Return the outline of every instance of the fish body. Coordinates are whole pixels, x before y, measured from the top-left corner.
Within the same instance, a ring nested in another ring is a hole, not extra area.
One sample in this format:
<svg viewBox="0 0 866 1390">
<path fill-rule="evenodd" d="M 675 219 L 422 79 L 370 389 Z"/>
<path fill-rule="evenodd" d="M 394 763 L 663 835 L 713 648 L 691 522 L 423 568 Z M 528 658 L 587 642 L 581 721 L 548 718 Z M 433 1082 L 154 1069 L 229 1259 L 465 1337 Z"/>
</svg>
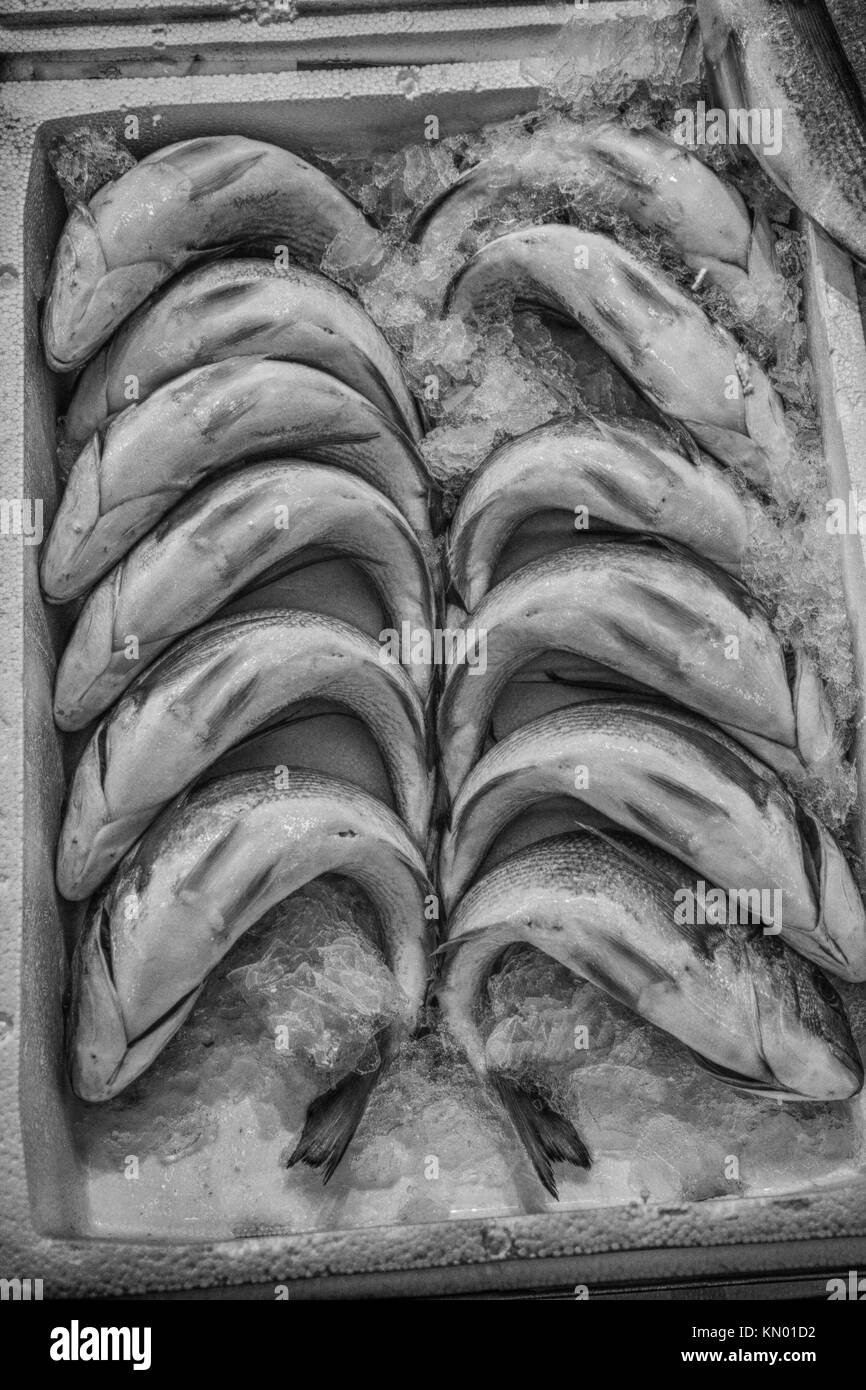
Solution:
<svg viewBox="0 0 866 1390">
<path fill-rule="evenodd" d="M 381 597 L 368 576 L 351 561 L 308 554 L 300 557 L 298 567 L 279 572 L 275 578 L 265 577 L 261 583 L 254 580 L 251 586 L 222 606 L 219 615 L 227 617 L 237 613 L 249 613 L 266 609 L 296 609 L 331 617 L 347 623 L 378 640 L 382 629 L 387 625 Z"/>
<path fill-rule="evenodd" d="M 364 721 L 333 702 L 315 700 L 299 704 L 277 723 L 269 726 L 228 750 L 197 779 L 196 786 L 230 773 L 292 768 L 306 769 L 349 782 L 381 801 L 397 814 L 397 804 L 382 752 Z"/>
<path fill-rule="evenodd" d="M 129 406 L 129 390 L 134 389 L 136 402 L 147 398 L 156 389 L 198 367 L 230 357 L 262 354 L 325 371 L 360 394 L 417 441 L 423 434 L 417 407 L 405 384 L 397 358 L 383 334 L 351 295 L 324 277 L 294 266 L 281 271 L 270 261 L 255 257 L 219 260 L 188 271 L 140 308 L 120 329 L 81 373 L 64 421 L 64 440 L 69 449 L 79 451 L 96 431 Z"/>
<path fill-rule="evenodd" d="M 459 246 L 467 228 L 505 208 L 519 195 L 552 189 L 564 208 L 584 205 L 590 197 L 608 212 L 615 209 L 637 225 L 664 239 L 693 271 L 724 290 L 746 318 L 773 332 L 780 324 L 784 301 L 784 283 L 774 266 L 763 228 L 755 238 L 753 219 L 740 193 L 721 179 L 694 154 L 653 127 L 632 130 L 616 119 L 577 127 L 571 122 L 540 127 L 519 147 L 503 155 L 495 154 L 463 173 L 419 214 L 411 228 L 424 259 L 437 255 L 442 247 Z"/>
<path fill-rule="evenodd" d="M 489 243 L 468 262 L 450 285 L 450 312 L 470 318 L 485 318 L 511 304 L 527 305 L 584 328 L 663 414 L 682 423 L 706 451 L 723 464 L 737 467 L 755 486 L 786 502 L 796 497 L 799 466 L 792 433 L 786 421 L 781 399 L 760 366 L 745 357 L 736 340 L 666 277 L 647 266 L 609 237 L 556 224 L 514 231 Z"/>
<path fill-rule="evenodd" d="M 677 892 L 694 888 L 694 876 L 682 864 L 631 836 L 611 840 L 583 833 L 553 837 L 516 854 L 485 875 L 464 897 L 450 921 L 441 978 L 436 991 L 445 1025 L 481 1079 L 496 1090 L 516 1125 L 542 1182 L 556 1196 L 552 1162 L 566 1159 L 586 1167 L 585 1149 L 568 1118 L 536 1103 L 522 1078 L 503 1077 L 490 1068 L 477 1018 L 488 980 L 508 948 L 519 943 L 537 948 L 692 1049 L 698 1062 L 715 1076 L 741 1089 L 785 1100 L 845 1100 L 861 1090 L 864 1070 L 841 1003 L 834 989 L 815 966 L 756 927 L 677 924 L 674 914 Z"/>
<path fill-rule="evenodd" d="M 742 892 L 744 906 L 802 954 L 849 981 L 866 980 L 866 911 L 840 847 L 822 825 L 797 807 L 775 774 L 703 719 L 633 701 L 591 701 L 538 718 L 490 749 L 465 780 L 452 806 L 450 823 L 440 845 L 440 888 L 449 912 L 473 881 L 496 838 L 515 817 L 553 798 L 571 798 L 575 826 L 591 812 L 673 854 L 708 882 L 727 892 Z"/>
<path fill-rule="evenodd" d="M 543 537 L 545 512 L 555 511 L 569 514 L 556 536 L 569 527 L 578 540 L 598 526 L 667 537 L 688 547 L 737 576 L 750 545 L 767 525 L 757 504 L 734 491 L 723 470 L 708 459 L 696 465 L 677 450 L 665 432 L 649 423 L 585 418 L 544 424 L 496 449 L 473 476 L 462 496 L 449 529 L 448 552 L 450 580 L 469 612 L 475 608 L 492 585 L 502 554 L 518 529 L 538 516 Z"/>
<path fill-rule="evenodd" d="M 826 0 L 827 9 L 841 44 L 854 72 L 861 93 L 866 93 L 866 28 L 861 0 Z"/>
<path fill-rule="evenodd" d="M 402 515 L 387 499 L 359 477 L 324 465 L 288 461 L 254 466 L 212 482 L 184 500 L 97 585 L 84 604 L 60 662 L 55 687 L 54 714 L 59 727 L 78 730 L 102 713 L 167 646 L 217 613 L 230 600 L 319 544 L 354 561 L 373 582 L 391 619 L 429 634 L 435 626 L 435 592 L 429 570 L 417 539 Z M 430 686 L 430 666 L 419 659 L 408 668 L 410 677 L 424 696 Z"/>
<path fill-rule="evenodd" d="M 866 100 L 827 3 L 817 0 L 697 0 L 705 56 L 718 99 L 725 111 L 776 113 L 771 141 L 748 132 L 751 152 L 784 194 L 862 262 L 866 262 Z M 853 58 L 862 61 L 863 25 L 859 14 L 860 49 L 853 45 L 845 13 L 838 16 Z"/>
<path fill-rule="evenodd" d="M 289 611 L 242 614 L 207 624 L 180 641 L 148 667 L 95 730 L 81 756 L 71 784 L 57 852 L 57 885 L 64 897 L 75 900 L 89 896 L 165 805 L 231 748 L 282 717 L 301 702 L 325 698 L 356 713 L 372 731 L 390 776 L 397 809 L 417 843 L 425 843 L 432 798 L 432 774 L 428 767 L 423 702 L 402 667 L 382 664 L 380 644 L 347 624 L 312 613 Z"/>
<path fill-rule="evenodd" d="M 277 789 L 271 772 L 232 774 L 198 789 L 165 811 L 121 864 L 108 890 L 96 901 L 77 944 L 73 962 L 67 1053 L 73 1090 L 83 1100 L 100 1103 L 119 1093 L 147 1068 L 186 1019 L 210 973 L 237 940 L 269 910 L 309 881 L 331 872 L 353 879 L 369 896 L 378 915 L 385 958 L 402 993 L 403 1007 L 395 1032 L 405 1037 L 419 1025 L 427 986 L 429 939 L 423 904 L 428 887 L 422 857 L 397 818 L 380 803 L 349 783 L 293 769 Z M 352 1136 L 378 1072 L 371 1077 L 350 1076 L 310 1107 L 303 1137 L 294 1156 L 332 1172 Z M 389 1058 L 400 1039 L 392 1033 L 384 1052 Z"/>
<path fill-rule="evenodd" d="M 373 272 L 382 255 L 382 240 L 356 203 L 327 176 L 293 153 L 270 144 L 232 135 L 187 140 L 153 152 L 121 177 L 103 186 L 86 206 L 80 203 L 70 214 L 57 247 L 49 276 L 43 319 L 43 343 L 50 367 L 65 372 L 81 366 L 144 300 L 197 257 L 216 254 L 256 237 L 270 237 L 291 256 L 317 268 L 327 250 L 333 260 L 355 268 L 360 278 Z"/>
<path fill-rule="evenodd" d="M 189 372 L 154 391 L 146 400 L 113 419 L 102 436 L 95 435 L 74 463 L 41 556 L 42 589 L 50 601 L 63 602 L 82 595 L 188 492 L 228 466 L 289 454 L 345 468 L 380 489 L 402 511 L 432 554 L 429 507 L 433 485 L 412 442 L 366 399 L 328 374 L 297 364 L 250 356 L 230 358 Z"/>
<path fill-rule="evenodd" d="M 466 623 L 486 636 L 485 666 L 453 665 L 448 671 L 439 708 L 439 741 L 445 782 L 451 796 L 455 796 L 478 756 L 496 702 L 519 669 L 547 651 L 564 652 L 597 662 L 719 724 L 739 742 L 757 740 L 763 754 L 775 747 L 796 753 L 810 765 L 827 757 L 833 747 L 833 722 L 818 684 L 802 679 L 791 690 L 783 650 L 760 606 L 730 577 L 687 552 L 638 542 L 587 539 L 583 545 L 531 562 L 489 591 Z"/>
</svg>

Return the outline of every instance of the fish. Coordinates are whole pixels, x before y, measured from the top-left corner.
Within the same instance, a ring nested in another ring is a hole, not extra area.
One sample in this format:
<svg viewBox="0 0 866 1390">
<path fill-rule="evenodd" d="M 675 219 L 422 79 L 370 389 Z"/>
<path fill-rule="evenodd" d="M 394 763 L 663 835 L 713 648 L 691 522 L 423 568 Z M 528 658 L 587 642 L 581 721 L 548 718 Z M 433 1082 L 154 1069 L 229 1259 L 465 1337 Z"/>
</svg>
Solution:
<svg viewBox="0 0 866 1390">
<path fill-rule="evenodd" d="M 609 237 L 564 226 L 546 225 L 521 229 L 491 241 L 465 264 L 452 281 L 446 306 L 451 313 L 470 320 L 482 320 L 510 305 L 528 306 L 585 329 L 662 414 L 681 423 L 702 448 L 722 464 L 739 470 L 753 486 L 785 504 L 795 504 L 804 469 L 779 395 L 761 366 L 746 355 L 729 330 L 711 322 L 702 309 L 668 278 L 635 257 Z"/>
<path fill-rule="evenodd" d="M 44 595 L 52 602 L 67 602 L 86 592 L 103 575 L 188 492 L 214 474 L 234 465 L 287 454 L 344 468 L 377 487 L 403 512 L 431 556 L 433 549 L 429 503 L 436 488 L 412 442 L 363 397 L 328 374 L 297 364 L 251 356 L 231 358 L 193 370 L 155 390 L 146 400 L 115 417 L 100 436 L 95 434 L 75 460 L 41 554 L 40 571 Z"/>
<path fill-rule="evenodd" d="M 434 986 L 444 1028 L 508 1113 L 546 1190 L 556 1199 L 555 1161 L 588 1167 L 592 1158 L 569 1117 L 559 1111 L 535 1079 L 491 1068 L 477 1018 L 490 977 L 508 949 L 521 943 L 539 950 L 687 1046 L 698 1064 L 716 1078 L 746 1092 L 782 1100 L 847 1101 L 863 1088 L 863 1066 L 839 995 L 815 965 L 754 926 L 677 923 L 675 912 L 676 893 L 694 890 L 694 875 L 675 859 L 630 836 L 611 838 L 584 832 L 552 837 L 516 854 L 488 873 L 465 895 L 449 922 L 448 941 L 439 949 L 442 976 Z"/>
<path fill-rule="evenodd" d="M 773 183 L 805 213 L 862 263 L 866 263 L 866 100 L 827 4 L 819 0 L 698 0 L 698 14 L 709 77 L 724 112 L 773 113 L 774 125 L 769 141 L 763 129 L 759 136 L 753 124 L 738 132 Z M 841 20 L 853 58 L 862 59 L 862 51 L 850 46 L 850 30 Z M 862 44 L 862 14 L 858 13 L 859 29 Z"/>
<path fill-rule="evenodd" d="M 675 856 L 712 885 L 742 894 L 756 917 L 800 953 L 848 982 L 866 981 L 866 910 L 839 844 L 820 822 L 797 806 L 776 775 L 705 719 L 631 700 L 590 701 L 537 718 L 489 750 L 461 785 L 440 843 L 439 882 L 445 909 L 450 913 L 478 873 L 493 842 L 516 816 L 555 797 L 571 799 L 573 820 L 578 825 L 589 810 Z"/>
<path fill-rule="evenodd" d="M 63 424 L 66 449 L 78 453 L 93 436 L 130 405 L 129 391 L 139 403 L 160 387 L 195 368 L 230 357 L 262 354 L 324 371 L 363 396 L 417 443 L 423 433 L 419 410 L 404 381 L 397 357 L 386 338 L 353 297 L 325 277 L 296 266 L 280 269 L 264 258 L 226 258 L 185 271 L 131 316 L 85 368 L 78 379 Z"/>
<path fill-rule="evenodd" d="M 538 519 L 538 540 L 543 544 L 546 530 L 553 542 L 547 549 L 563 548 L 568 530 L 578 542 L 598 526 L 667 537 L 688 547 L 738 577 L 748 550 L 771 528 L 764 512 L 754 500 L 736 493 L 723 469 L 704 457 L 697 465 L 681 453 L 663 430 L 649 423 L 586 417 L 543 424 L 494 450 L 475 473 L 461 497 L 448 532 L 448 569 L 452 587 L 471 613 L 493 584 L 502 558 L 533 519 Z M 562 523 L 554 529 L 548 523 L 549 512 L 562 513 Z"/>
<path fill-rule="evenodd" d="M 346 623 L 302 611 L 265 611 L 241 614 L 208 623 L 176 643 L 142 673 L 92 733 L 73 774 L 57 849 L 56 880 L 60 893 L 71 901 L 89 897 L 162 808 L 227 751 L 304 701 L 327 699 L 359 715 L 373 733 L 389 774 L 398 812 L 416 843 L 425 844 L 433 796 L 433 773 L 428 763 L 424 705 L 403 667 L 382 664 L 380 644 Z"/>
<path fill-rule="evenodd" d="M 217 613 L 231 598 L 300 556 L 312 545 L 323 545 L 352 560 L 372 579 L 391 618 L 429 634 L 434 629 L 436 597 L 433 582 L 418 540 L 396 507 L 360 478 L 336 468 L 296 461 L 255 465 L 208 484 L 184 500 L 97 585 L 83 605 L 59 663 L 54 694 L 54 719 L 61 730 L 79 730 L 107 709 L 167 646 Z M 432 672 L 422 654 L 406 668 L 422 696 L 427 696 Z"/>
<path fill-rule="evenodd" d="M 776 749 L 809 767 L 839 754 L 834 719 L 819 679 L 803 657 L 799 675 L 790 683 L 784 651 L 759 604 L 729 575 L 683 549 L 633 541 L 587 539 L 581 546 L 557 552 L 526 565 L 492 589 L 466 621 L 486 650 L 483 665 L 452 664 L 447 673 L 438 711 L 438 733 L 444 782 L 453 799 L 477 758 L 497 699 L 517 671 L 545 651 L 567 652 L 597 662 L 712 720 L 767 761 Z"/>
<path fill-rule="evenodd" d="M 237 773 L 196 789 L 164 811 L 120 865 L 107 890 L 95 900 L 74 951 L 67 1037 L 68 1069 L 73 1090 L 82 1101 L 101 1103 L 120 1093 L 149 1067 L 187 1018 L 211 972 L 243 934 L 276 904 L 322 874 L 335 873 L 355 881 L 368 895 L 378 916 L 385 956 L 402 995 L 400 1016 L 382 1047 L 383 1066 L 421 1022 L 429 974 L 429 928 L 423 911 L 429 887 L 423 858 L 399 820 L 379 802 L 345 781 L 291 769 L 277 787 L 272 772 Z M 324 1167 L 326 1180 L 341 1161 L 382 1067 L 367 1075 L 351 1074 L 313 1104 L 291 1163 L 301 1161 Z"/>
<path fill-rule="evenodd" d="M 216 255 L 254 238 L 274 236 L 274 255 L 283 246 L 290 258 L 318 267 L 327 251 L 330 261 L 363 279 L 374 275 L 385 253 L 382 238 L 355 201 L 322 171 L 286 149 L 237 135 L 218 135 L 178 142 L 151 153 L 118 179 L 105 184 L 86 205 L 81 202 L 72 209 L 59 240 L 48 277 L 42 323 L 44 349 L 48 365 L 63 373 L 82 366 L 133 311 L 170 278 L 203 255 Z"/>
<path fill-rule="evenodd" d="M 740 193 L 693 153 L 652 126 L 632 130 L 619 119 L 608 119 L 580 126 L 570 121 L 539 126 L 519 147 L 483 160 L 463 173 L 416 214 L 409 231 L 424 260 L 439 255 L 444 246 L 460 247 L 467 228 L 505 209 L 518 195 L 552 190 L 566 212 L 590 198 L 608 213 L 615 210 L 664 240 L 693 272 L 722 289 L 745 318 L 768 333 L 777 333 L 782 323 L 786 298 L 784 280 L 775 267 L 771 229 L 765 216 L 751 213 Z"/>
</svg>

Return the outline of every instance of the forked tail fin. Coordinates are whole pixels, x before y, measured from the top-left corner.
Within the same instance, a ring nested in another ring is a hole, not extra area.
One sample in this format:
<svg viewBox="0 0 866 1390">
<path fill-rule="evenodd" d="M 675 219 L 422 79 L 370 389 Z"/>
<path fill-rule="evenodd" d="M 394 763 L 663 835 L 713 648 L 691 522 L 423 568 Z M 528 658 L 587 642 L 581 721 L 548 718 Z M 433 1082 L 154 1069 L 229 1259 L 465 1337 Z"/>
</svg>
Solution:
<svg viewBox="0 0 866 1390">
<path fill-rule="evenodd" d="M 286 1162 L 287 1169 L 299 1162 L 323 1169 L 323 1184 L 327 1184 L 339 1165 L 363 1115 L 371 1095 L 387 1063 L 384 1059 L 375 1070 L 366 1074 L 351 1073 L 333 1088 L 318 1097 L 310 1104 L 301 1136 L 293 1152 Z"/>
<path fill-rule="evenodd" d="M 322 1184 L 331 1180 L 349 1146 L 382 1070 L 381 1065 L 373 1072 L 368 1072 L 364 1077 L 353 1071 L 330 1091 L 316 1097 L 310 1107 L 299 1139 L 291 1158 L 286 1159 L 286 1168 L 292 1168 L 297 1163 L 309 1163 L 310 1168 L 323 1168 Z"/>
<path fill-rule="evenodd" d="M 491 1073 L 490 1081 L 509 1116 L 543 1186 L 557 1201 L 559 1196 L 552 1168 L 554 1162 L 568 1162 L 586 1170 L 593 1164 L 588 1150 L 574 1127 L 568 1119 L 554 1110 L 538 1088 L 526 1080 L 517 1080 L 499 1073 Z"/>
</svg>

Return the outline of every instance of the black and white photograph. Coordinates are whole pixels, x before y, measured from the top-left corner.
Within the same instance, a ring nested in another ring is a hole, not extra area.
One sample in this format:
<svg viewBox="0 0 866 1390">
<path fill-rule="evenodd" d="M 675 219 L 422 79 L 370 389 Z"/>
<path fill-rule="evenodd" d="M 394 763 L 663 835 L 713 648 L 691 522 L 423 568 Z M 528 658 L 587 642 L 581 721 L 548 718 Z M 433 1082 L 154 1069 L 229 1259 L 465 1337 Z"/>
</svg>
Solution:
<svg viewBox="0 0 866 1390">
<path fill-rule="evenodd" d="M 824 1366 L 860 1325 L 834 1303 L 866 1301 L 866 13 L 862 0 L 600 0 L 471 4 L 450 0 L 0 0 L 0 1307 L 26 1367 L 60 1379 L 102 1361 L 135 1370 L 207 1369 L 168 1327 L 201 1303 L 240 1341 L 254 1318 L 274 1346 L 302 1329 L 297 1305 L 556 1301 L 585 1350 L 621 1341 L 643 1371 L 717 1363 Z"/>
</svg>

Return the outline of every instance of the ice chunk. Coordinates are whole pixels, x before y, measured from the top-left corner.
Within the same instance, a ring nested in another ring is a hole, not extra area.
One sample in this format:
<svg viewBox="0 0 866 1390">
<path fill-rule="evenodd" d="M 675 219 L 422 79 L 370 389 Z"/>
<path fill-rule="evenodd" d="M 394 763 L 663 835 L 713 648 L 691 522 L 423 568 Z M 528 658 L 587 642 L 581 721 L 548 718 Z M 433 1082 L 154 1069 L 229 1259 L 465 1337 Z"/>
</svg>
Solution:
<svg viewBox="0 0 866 1390">
<path fill-rule="evenodd" d="M 348 1156 L 348 1176 L 351 1184 L 368 1190 L 390 1188 L 410 1171 L 410 1159 L 409 1150 L 391 1135 L 368 1134 L 366 1128 L 359 1136 Z"/>
<path fill-rule="evenodd" d="M 660 1115 L 650 1120 L 641 1133 L 629 1172 L 629 1183 L 642 1199 L 657 1202 L 701 1201 L 735 1192 L 739 1189 L 738 1181 L 730 1181 L 725 1175 L 725 1155 L 721 1147 L 713 1138 L 689 1124 L 670 1115 Z"/>
<path fill-rule="evenodd" d="M 316 883 L 278 905 L 268 917 L 267 926 L 274 932 L 261 955 L 230 973 L 242 993 L 264 1013 L 268 1031 L 287 1054 L 303 1058 L 322 1071 L 342 1073 L 354 1069 L 362 1072 L 375 1070 L 381 1060 L 375 1041 L 376 1033 L 400 1015 L 400 992 L 380 953 L 356 923 L 360 905 L 355 903 L 355 912 L 338 909 L 338 901 L 326 885 Z"/>
<path fill-rule="evenodd" d="M 649 1120 L 665 1109 L 671 1097 L 671 1087 L 668 1080 L 642 1068 L 602 1061 L 599 1065 L 585 1065 L 572 1079 L 571 1090 L 579 1117 L 580 1132 L 596 1158 L 602 1152 L 634 1151 L 636 1139 Z"/>
<path fill-rule="evenodd" d="M 655 122 L 662 120 L 665 112 L 693 101 L 700 93 L 701 45 L 687 7 L 663 14 L 648 5 L 629 5 L 620 22 L 612 25 L 594 15 L 594 6 L 577 5 L 573 18 L 561 28 L 548 54 L 526 58 L 520 68 L 528 81 L 543 88 L 545 105 L 580 113 L 604 108 L 637 113 L 645 107 Z"/>
<path fill-rule="evenodd" d="M 58 137 L 49 150 L 49 161 L 62 190 L 68 207 L 72 208 L 77 203 L 89 201 L 104 184 L 119 177 L 133 167 L 137 161 L 109 126 L 99 127 L 81 127 Z"/>
</svg>

